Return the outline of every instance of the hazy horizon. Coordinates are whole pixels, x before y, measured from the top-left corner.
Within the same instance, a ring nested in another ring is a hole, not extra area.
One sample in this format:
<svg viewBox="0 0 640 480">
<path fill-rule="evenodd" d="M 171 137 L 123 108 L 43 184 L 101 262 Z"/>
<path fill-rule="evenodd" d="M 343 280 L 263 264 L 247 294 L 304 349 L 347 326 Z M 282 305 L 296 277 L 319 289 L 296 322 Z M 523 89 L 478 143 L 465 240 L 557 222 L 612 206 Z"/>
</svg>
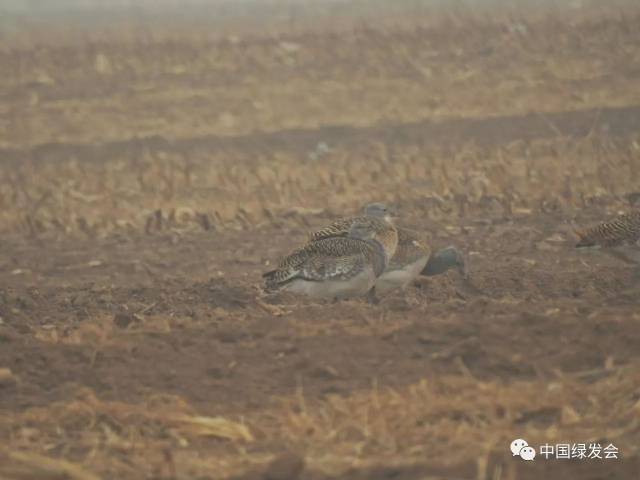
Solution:
<svg viewBox="0 0 640 480">
<path fill-rule="evenodd" d="M 577 8 L 588 5 L 600 5 L 599 1 L 591 0 L 459 0 L 454 1 L 442 0 L 400 0 L 391 2 L 387 0 L 112 0 L 106 4 L 98 0 L 60 0 L 53 2 L 46 0 L 0 0 L 0 14 L 7 13 L 13 14 L 36 15 L 55 13 L 75 13 L 91 11 L 113 11 L 135 9 L 161 9 L 190 8 L 237 7 L 243 9 L 251 5 L 269 6 L 282 8 L 291 5 L 302 5 L 313 6 L 333 4 L 343 4 L 358 5 L 363 7 L 372 6 L 380 6 L 393 7 L 400 6 L 412 8 L 442 6 L 464 7 L 493 6 L 502 4 L 512 6 L 538 6 L 542 3 L 562 8 Z M 619 0 L 613 2 L 609 2 L 609 6 L 631 4 L 631 0 Z"/>
<path fill-rule="evenodd" d="M 271 30 L 281 28 L 296 28 L 304 24 L 310 27 L 320 21 L 336 26 L 394 18 L 433 19 L 437 13 L 469 13 L 491 16 L 494 9 L 518 14 L 537 13 L 548 11 L 572 15 L 576 12 L 585 12 L 591 10 L 615 12 L 635 3 L 631 0 L 612 0 L 606 6 L 595 0 L 387 0 L 113 0 L 105 4 L 97 0 L 61 0 L 56 2 L 44 0 L 0 0 L 0 33 L 7 35 L 24 32 L 36 35 L 44 27 L 71 29 L 78 31 L 110 28 L 125 23 L 130 26 L 143 27 L 158 25 L 177 27 L 203 27 L 211 32 L 237 32 L 248 26 L 254 30 Z"/>
</svg>

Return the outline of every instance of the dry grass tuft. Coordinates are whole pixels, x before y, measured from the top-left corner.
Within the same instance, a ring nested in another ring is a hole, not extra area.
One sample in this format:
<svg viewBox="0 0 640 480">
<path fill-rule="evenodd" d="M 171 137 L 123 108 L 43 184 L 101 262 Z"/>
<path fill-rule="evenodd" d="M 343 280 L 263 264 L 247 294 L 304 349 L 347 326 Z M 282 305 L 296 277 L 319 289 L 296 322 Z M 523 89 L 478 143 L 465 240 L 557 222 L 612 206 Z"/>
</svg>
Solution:
<svg viewBox="0 0 640 480">
<path fill-rule="evenodd" d="M 212 231 L 223 229 L 250 229 L 283 221 L 305 226 L 310 215 L 324 211 L 316 206 L 326 205 L 333 211 L 356 211 L 366 201 L 380 199 L 428 208 L 432 221 L 450 221 L 465 214 L 502 215 L 543 210 L 563 212 L 569 217 L 604 197 L 621 198 L 636 191 L 640 178 L 640 140 L 633 137 L 616 140 L 597 135 L 577 142 L 571 139 L 537 140 L 496 147 L 465 144 L 453 151 L 440 147 L 421 149 L 411 144 L 396 145 L 376 144 L 337 149 L 320 163 L 302 163 L 293 152 L 272 152 L 268 158 L 256 160 L 249 151 L 236 158 L 221 155 L 179 160 L 176 152 L 167 153 L 176 159 L 139 165 L 137 161 L 88 163 L 64 162 L 41 164 L 24 161 L 0 172 L 6 181 L 0 192 L 0 205 L 7 206 L 0 213 L 0 230 L 16 231 L 36 237 L 49 233 L 94 238 L 116 232 L 155 234 L 165 232 Z M 188 180 L 180 172 L 188 166 L 194 179 Z M 260 174 L 267 169 L 272 177 Z"/>
<path fill-rule="evenodd" d="M 37 480 L 58 479 L 60 478 L 72 480 L 99 480 L 100 477 L 73 463 L 63 460 L 56 459 L 28 452 L 13 451 L 9 450 L 5 451 L 0 450 L 0 459 L 4 456 L 4 460 L 0 464 L 0 472 L 5 480 Z"/>
<path fill-rule="evenodd" d="M 146 403 L 137 405 L 116 401 L 101 400 L 90 390 L 83 388 L 76 392 L 76 398 L 72 401 L 56 403 L 48 407 L 31 408 L 21 414 L 12 416 L 0 416 L 0 428 L 11 440 L 12 450 L 1 451 L 7 460 L 0 469 L 0 473 L 12 479 L 30 478 L 42 479 L 59 477 L 90 480 L 98 477 L 89 471 L 124 468 L 124 454 L 129 469 L 139 472 L 165 468 L 165 452 L 194 447 L 202 437 L 212 439 L 220 449 L 221 441 L 242 447 L 256 441 L 250 429 L 245 423 L 221 417 L 210 417 L 199 415 L 183 400 L 175 396 L 157 395 L 150 397 Z M 64 453 L 82 465 L 50 458 L 50 454 L 58 455 Z"/>
<path fill-rule="evenodd" d="M 198 416 L 181 398 L 156 395 L 143 406 L 100 400 L 91 391 L 81 390 L 75 401 L 56 404 L 46 408 L 33 408 L 11 418 L 0 418 L 0 428 L 10 434 L 12 449 L 2 452 L 7 460 L 0 469 L 5 477 L 13 479 L 31 478 L 42 479 L 63 475 L 73 479 L 98 479 L 91 471 L 113 471 L 124 467 L 120 459 L 126 454 L 128 468 L 138 472 L 163 469 L 167 450 L 171 453 L 171 467 L 181 475 L 232 474 L 264 466 L 274 457 L 267 452 L 293 451 L 301 455 L 309 469 L 337 475 L 350 468 L 368 467 L 384 463 L 396 465 L 420 464 L 429 458 L 432 465 L 445 469 L 465 465 L 482 451 L 481 464 L 491 455 L 507 456 L 507 448 L 514 435 L 526 437 L 531 444 L 574 442 L 626 442 L 621 455 L 631 457 L 638 454 L 638 447 L 629 440 L 640 431 L 640 404 L 635 396 L 640 377 L 636 365 L 602 371 L 600 380 L 585 384 L 581 374 L 563 376 L 555 381 L 494 382 L 461 376 L 438 376 L 400 389 L 378 388 L 375 383 L 370 390 L 346 395 L 328 395 L 324 400 L 305 398 L 302 389 L 296 396 L 280 399 L 278 405 L 248 414 L 244 422 Z M 66 454 L 79 463 L 51 459 L 49 454 L 68 450 Z M 205 447 L 199 439 L 219 438 Z"/>
<path fill-rule="evenodd" d="M 214 437 L 234 441 L 239 441 L 252 442 L 254 438 L 250 431 L 245 425 L 227 420 L 219 417 L 187 416 L 176 416 L 169 421 L 177 423 L 179 433 L 186 435 L 191 436 L 197 436 Z"/>
<path fill-rule="evenodd" d="M 348 396 L 329 396 L 326 401 L 290 400 L 285 402 L 290 413 L 270 419 L 275 429 L 271 438 L 281 438 L 289 445 L 303 450 L 309 464 L 335 473 L 352 465 L 364 466 L 401 460 L 407 464 L 420 463 L 427 459 L 433 464 L 444 467 L 464 464 L 479 452 L 503 454 L 516 434 L 524 436 L 534 445 L 579 442 L 625 441 L 638 434 L 640 427 L 640 404 L 634 395 L 639 377 L 634 366 L 609 371 L 606 378 L 587 386 L 576 376 L 567 376 L 555 381 L 535 381 L 503 383 L 479 381 L 473 378 L 439 376 L 399 390 L 377 389 Z M 628 441 L 623 455 L 631 457 L 638 453 L 638 448 Z"/>
</svg>

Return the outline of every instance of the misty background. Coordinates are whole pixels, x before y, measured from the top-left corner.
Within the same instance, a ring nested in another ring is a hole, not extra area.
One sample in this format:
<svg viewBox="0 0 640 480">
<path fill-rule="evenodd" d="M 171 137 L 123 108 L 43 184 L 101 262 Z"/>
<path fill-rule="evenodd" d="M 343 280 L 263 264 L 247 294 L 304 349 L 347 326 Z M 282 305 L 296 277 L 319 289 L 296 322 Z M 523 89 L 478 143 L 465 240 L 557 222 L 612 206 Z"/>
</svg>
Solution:
<svg viewBox="0 0 640 480">
<path fill-rule="evenodd" d="M 95 0 L 0 0 L 0 15 L 3 21 L 25 18 L 33 19 L 78 18 L 106 14 L 116 16 L 134 13 L 149 15 L 172 15 L 187 16 L 208 11 L 223 15 L 233 13 L 237 14 L 258 15 L 270 10 L 297 8 L 301 14 L 311 14 L 318 10 L 334 9 L 334 13 L 340 14 L 342 9 L 348 7 L 351 13 L 356 11 L 364 16 L 370 9 L 422 9 L 439 8 L 444 6 L 452 8 L 489 8 L 501 5 L 515 8 L 547 6 L 564 9 L 576 9 L 604 5 L 596 0 L 113 0 L 106 2 Z M 605 7 L 611 8 L 633 4 L 633 0 L 614 0 L 606 3 Z"/>
<path fill-rule="evenodd" d="M 489 18 L 504 13 L 515 16 L 536 14 L 579 16 L 581 12 L 597 10 L 610 13 L 635 5 L 635 0 L 612 0 L 605 3 L 595 0 L 113 0 L 106 2 L 95 0 L 0 0 L 0 33 L 6 42 L 13 34 L 28 34 L 33 37 L 42 35 L 45 27 L 89 33 L 105 29 L 126 27 L 131 31 L 150 28 L 188 28 L 199 27 L 209 34 L 227 34 L 248 31 L 291 31 L 299 28 L 312 29 L 319 22 L 339 28 L 352 26 L 359 23 L 379 23 L 381 18 L 391 22 L 421 18 L 423 22 L 436 21 L 436 16 L 443 14 L 464 15 L 471 13 Z"/>
</svg>

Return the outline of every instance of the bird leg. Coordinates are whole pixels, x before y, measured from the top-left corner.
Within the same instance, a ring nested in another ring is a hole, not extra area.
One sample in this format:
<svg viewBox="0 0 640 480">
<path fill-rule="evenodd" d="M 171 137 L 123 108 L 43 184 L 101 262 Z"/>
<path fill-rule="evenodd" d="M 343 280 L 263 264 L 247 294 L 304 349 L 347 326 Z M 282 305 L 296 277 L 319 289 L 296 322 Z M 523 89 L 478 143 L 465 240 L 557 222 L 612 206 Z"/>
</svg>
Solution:
<svg viewBox="0 0 640 480">
<path fill-rule="evenodd" d="M 368 303 L 373 305 L 377 305 L 380 301 L 375 292 L 375 286 L 374 286 L 367 292 L 366 297 Z"/>
</svg>

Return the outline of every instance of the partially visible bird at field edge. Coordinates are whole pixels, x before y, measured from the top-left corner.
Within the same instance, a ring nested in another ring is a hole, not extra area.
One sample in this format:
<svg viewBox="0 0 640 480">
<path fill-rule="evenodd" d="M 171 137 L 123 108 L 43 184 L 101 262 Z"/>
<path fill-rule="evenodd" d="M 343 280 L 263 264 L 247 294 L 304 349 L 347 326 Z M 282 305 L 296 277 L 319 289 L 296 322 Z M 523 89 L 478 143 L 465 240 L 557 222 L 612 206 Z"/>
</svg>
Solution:
<svg viewBox="0 0 640 480">
<path fill-rule="evenodd" d="M 640 264 L 640 211 L 635 211 L 620 216 L 610 221 L 603 222 L 587 229 L 576 229 L 575 232 L 579 238 L 575 248 L 597 248 L 627 263 Z"/>
</svg>

